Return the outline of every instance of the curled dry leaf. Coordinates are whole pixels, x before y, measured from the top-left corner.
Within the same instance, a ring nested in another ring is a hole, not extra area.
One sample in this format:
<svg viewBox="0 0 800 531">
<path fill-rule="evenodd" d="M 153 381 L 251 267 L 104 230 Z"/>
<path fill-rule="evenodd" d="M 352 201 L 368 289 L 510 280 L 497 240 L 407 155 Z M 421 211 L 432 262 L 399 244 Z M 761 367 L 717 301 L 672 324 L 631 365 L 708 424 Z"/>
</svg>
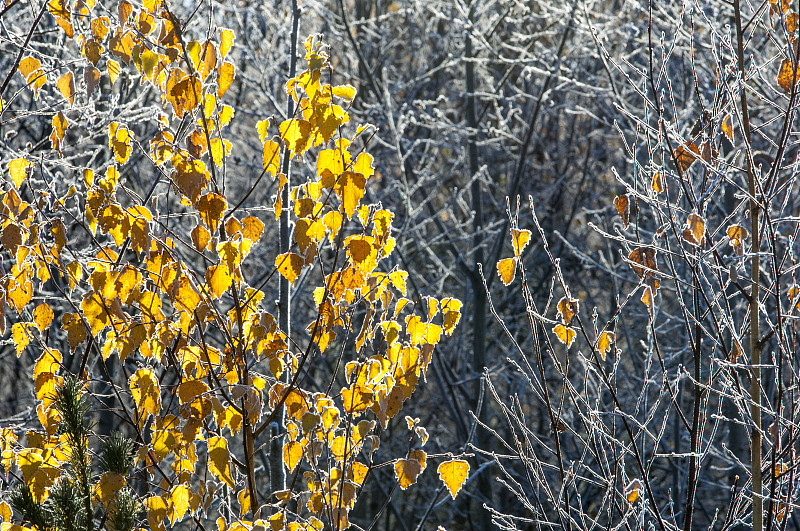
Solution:
<svg viewBox="0 0 800 531">
<path fill-rule="evenodd" d="M 792 88 L 800 79 L 800 70 L 797 66 L 793 67 L 792 62 L 789 58 L 785 58 L 782 63 L 777 78 L 778 85 L 786 92 L 791 92 Z"/>
<path fill-rule="evenodd" d="M 639 277 L 642 278 L 647 274 L 652 272 L 647 270 L 656 270 L 655 249 L 640 247 L 635 249 L 629 254 L 628 258 L 631 262 L 631 266 Z"/>
<path fill-rule="evenodd" d="M 663 180 L 660 173 L 656 171 L 653 174 L 651 185 L 652 189 L 656 194 L 660 194 L 664 189 L 663 184 Z"/>
<path fill-rule="evenodd" d="M 569 325 L 572 319 L 579 311 L 579 300 L 566 297 L 562 297 L 558 302 L 557 309 L 563 323 Z"/>
<path fill-rule="evenodd" d="M 623 222 L 625 228 L 627 228 L 629 224 L 628 210 L 629 204 L 629 200 L 627 194 L 622 194 L 615 197 L 614 202 L 615 207 L 617 211 Z"/>
<path fill-rule="evenodd" d="M 612 347 L 615 340 L 615 333 L 611 331 L 605 331 L 600 335 L 598 339 L 597 348 L 603 360 L 605 360 Z"/>
<path fill-rule="evenodd" d="M 641 481 L 638 479 L 633 479 L 628 485 L 625 490 L 625 496 L 628 502 L 632 503 L 636 502 L 639 498 L 641 493 L 642 487 Z"/>
<path fill-rule="evenodd" d="M 743 227 L 739 225 L 732 225 L 727 228 L 726 233 L 729 239 L 729 243 L 740 255 L 744 240 L 748 238 L 749 232 Z"/>
<path fill-rule="evenodd" d="M 681 174 L 688 170 L 691 166 L 698 158 L 700 154 L 700 150 L 695 142 L 689 142 L 679 145 L 674 152 L 673 156 Z"/>
<path fill-rule="evenodd" d="M 687 225 L 682 234 L 683 239 L 692 245 L 696 246 L 700 246 L 702 245 L 705 233 L 705 220 L 697 214 L 692 213 L 687 220 Z"/>
</svg>

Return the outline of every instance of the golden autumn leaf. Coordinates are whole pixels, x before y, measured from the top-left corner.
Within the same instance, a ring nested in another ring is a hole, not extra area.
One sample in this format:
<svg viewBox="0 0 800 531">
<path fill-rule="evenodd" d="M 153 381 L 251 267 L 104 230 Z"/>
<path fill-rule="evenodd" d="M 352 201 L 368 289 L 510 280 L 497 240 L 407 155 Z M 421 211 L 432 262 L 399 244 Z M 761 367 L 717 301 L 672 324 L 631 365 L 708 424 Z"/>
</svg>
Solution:
<svg viewBox="0 0 800 531">
<path fill-rule="evenodd" d="M 521 230 L 519 229 L 511 229 L 512 242 L 512 246 L 514 250 L 514 254 L 516 258 L 519 258 L 527 245 L 529 241 L 531 236 L 531 232 L 526 229 Z"/>
<path fill-rule="evenodd" d="M 29 344 L 31 336 L 30 327 L 30 323 L 17 322 L 12 325 L 12 339 L 15 345 L 16 353 L 19 358 L 24 350 Z"/>
<path fill-rule="evenodd" d="M 161 408 L 160 384 L 154 370 L 150 368 L 141 368 L 132 375 L 129 382 L 129 386 L 133 399 L 137 406 L 140 412 L 141 424 L 150 415 L 157 416 Z"/>
<path fill-rule="evenodd" d="M 222 29 L 220 32 L 220 41 L 219 52 L 222 59 L 224 60 L 226 56 L 232 47 L 235 39 L 235 35 L 233 31 L 229 29 Z"/>
<path fill-rule="evenodd" d="M 29 168 L 32 168 L 32 163 L 23 158 L 12 159 L 8 164 L 8 167 L 12 183 L 14 184 L 15 188 L 19 189 L 22 183 L 29 175 Z"/>
<path fill-rule="evenodd" d="M 280 274 L 285 278 L 293 285 L 300 273 L 305 263 L 305 261 L 303 257 L 294 253 L 285 253 L 277 256 L 275 260 L 275 266 Z"/>
<path fill-rule="evenodd" d="M 129 130 L 116 122 L 112 122 L 109 126 L 109 147 L 112 149 L 115 156 L 115 161 L 119 164 L 124 164 L 129 158 L 131 154 L 131 144 L 132 136 Z"/>
<path fill-rule="evenodd" d="M 732 144 L 734 140 L 733 128 L 733 124 L 732 119 L 730 114 L 727 114 L 723 119 L 721 126 L 722 132 Z"/>
<path fill-rule="evenodd" d="M 664 190 L 663 179 L 659 171 L 653 172 L 651 187 L 656 194 L 660 194 Z"/>
<path fill-rule="evenodd" d="M 365 192 L 366 180 L 363 174 L 347 171 L 342 173 L 336 181 L 333 187 L 334 191 L 340 198 L 344 211 L 348 218 L 352 218 L 353 214 L 355 213 L 359 203 Z"/>
<path fill-rule="evenodd" d="M 294 470 L 298 465 L 302 459 L 303 455 L 303 445 L 297 441 L 288 441 L 283 447 L 283 453 L 284 461 L 291 474 Z"/>
<path fill-rule="evenodd" d="M 51 145 L 52 149 L 59 152 L 61 155 L 61 149 L 66 130 L 69 124 L 64 114 L 60 111 L 52 118 L 52 131 L 50 135 Z"/>
<path fill-rule="evenodd" d="M 181 521 L 189 510 L 190 506 L 191 491 L 187 485 L 183 484 L 173 486 L 170 490 L 168 502 L 169 501 L 167 516 L 173 525 Z"/>
<path fill-rule="evenodd" d="M 279 129 L 282 141 L 290 149 L 292 158 L 293 157 L 303 153 L 310 145 L 312 126 L 307 120 L 301 119 L 290 119 L 284 121 L 279 125 Z"/>
<path fill-rule="evenodd" d="M 739 225 L 732 225 L 727 228 L 726 233 L 729 239 L 729 244 L 737 250 L 737 252 L 741 253 L 741 249 L 745 240 L 749 237 L 749 232 L 743 227 Z"/>
<path fill-rule="evenodd" d="M 697 246 L 701 246 L 703 243 L 705 232 L 705 220 L 700 216 L 694 213 L 689 215 L 686 227 L 682 234 L 683 239 L 692 245 Z"/>
<path fill-rule="evenodd" d="M 557 305 L 557 310 L 564 324 L 569 325 L 574 315 L 576 315 L 579 311 L 579 300 L 571 298 L 565 296 L 560 299 Z"/>
<path fill-rule="evenodd" d="M 191 232 L 191 239 L 193 244 L 198 251 L 202 251 L 206 249 L 211 238 L 211 234 L 205 226 L 198 224 Z"/>
<path fill-rule="evenodd" d="M 395 463 L 394 467 L 395 471 L 395 476 L 402 490 L 406 490 L 411 485 L 415 483 L 422 470 L 420 462 L 412 458 L 406 459 L 398 459 Z"/>
<path fill-rule="evenodd" d="M 48 328 L 54 317 L 54 313 L 50 306 L 46 303 L 42 303 L 36 307 L 33 313 L 34 322 L 39 330 L 43 333 Z"/>
<path fill-rule="evenodd" d="M 605 360 L 609 351 L 610 351 L 615 340 L 615 333 L 611 331 L 606 331 L 602 333 L 598 339 L 597 348 L 603 360 Z"/>
<path fill-rule="evenodd" d="M 627 194 L 622 194 L 615 197 L 614 202 L 615 207 L 619 215 L 623 222 L 624 227 L 627 228 L 629 224 L 628 212 L 629 200 Z"/>
<path fill-rule="evenodd" d="M 639 498 L 641 493 L 642 487 L 641 483 L 639 479 L 633 479 L 628 485 L 625 490 L 625 497 L 629 503 L 635 503 Z"/>
<path fill-rule="evenodd" d="M 507 286 L 514 280 L 516 268 L 516 258 L 506 258 L 498 261 L 497 266 L 497 271 L 504 285 Z"/>
<path fill-rule="evenodd" d="M 212 234 L 216 233 L 217 229 L 227 207 L 227 202 L 224 196 L 213 192 L 204 195 L 200 197 L 197 203 L 197 210 L 201 218 Z"/>
<path fill-rule="evenodd" d="M 467 478 L 469 473 L 470 467 L 469 463 L 463 460 L 456 459 L 439 464 L 437 470 L 439 477 L 451 495 L 454 500 L 461 489 Z"/>
<path fill-rule="evenodd" d="M 570 327 L 566 327 L 562 324 L 557 324 L 552 330 L 560 342 L 570 348 L 576 336 L 576 331 Z"/>
<path fill-rule="evenodd" d="M 356 90 L 353 86 L 349 85 L 345 85 L 341 86 L 337 86 L 333 87 L 332 91 L 332 95 L 346 100 L 351 101 L 355 98 L 356 94 Z"/>
<path fill-rule="evenodd" d="M 674 159 L 678 167 L 681 174 L 688 170 L 695 161 L 699 158 L 700 150 L 695 142 L 687 142 L 678 146 L 673 153 Z"/>
<path fill-rule="evenodd" d="M 223 437 L 216 436 L 208 438 L 208 466 L 210 471 L 219 479 L 224 482 L 230 487 L 234 487 L 234 482 L 231 476 L 230 463 L 230 456 L 227 445 L 227 440 Z"/>
<path fill-rule="evenodd" d="M 75 86 L 73 72 L 69 71 L 59 78 L 56 85 L 61 94 L 70 102 L 70 106 L 74 105 L 75 91 Z"/>
<path fill-rule="evenodd" d="M 654 272 L 649 270 L 656 270 L 655 249 L 640 247 L 633 250 L 628 257 L 631 263 L 631 266 L 639 277 L 642 278 L 647 274 L 651 274 Z"/>
<path fill-rule="evenodd" d="M 232 84 L 235 78 L 236 73 L 235 66 L 229 62 L 224 62 L 218 69 L 218 85 L 217 96 L 221 98 L 225 94 Z"/>
<path fill-rule="evenodd" d="M 785 58 L 782 62 L 777 78 L 778 85 L 787 93 L 792 91 L 792 89 L 800 79 L 800 70 L 797 66 L 793 67 L 791 58 Z"/>
<path fill-rule="evenodd" d="M 30 56 L 22 59 L 19 64 L 18 69 L 19 71 L 25 79 L 27 84 L 34 91 L 34 99 L 38 99 L 39 90 L 46 82 L 46 76 L 42 69 L 41 62 L 35 57 Z"/>
<path fill-rule="evenodd" d="M 232 284 L 233 278 L 230 271 L 225 263 L 222 263 L 218 265 L 211 266 L 207 269 L 205 277 L 210 290 L 215 298 L 220 298 L 224 292 L 228 290 Z"/>
<path fill-rule="evenodd" d="M 100 478 L 94 489 L 94 499 L 98 501 L 104 506 L 108 507 L 118 491 L 122 489 L 126 485 L 126 481 L 123 475 L 115 472 L 105 472 Z"/>
</svg>

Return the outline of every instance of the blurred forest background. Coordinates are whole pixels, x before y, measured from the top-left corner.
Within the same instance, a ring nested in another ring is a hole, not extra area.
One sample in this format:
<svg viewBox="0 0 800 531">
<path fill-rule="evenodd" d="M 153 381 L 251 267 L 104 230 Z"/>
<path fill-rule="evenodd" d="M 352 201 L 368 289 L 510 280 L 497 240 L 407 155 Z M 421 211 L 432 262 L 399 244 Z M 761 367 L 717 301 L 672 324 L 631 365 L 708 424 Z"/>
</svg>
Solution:
<svg viewBox="0 0 800 531">
<path fill-rule="evenodd" d="M 301 58 L 305 36 L 319 33 L 327 44 L 335 84 L 352 84 L 359 93 L 349 110 L 351 123 L 373 123 L 377 131 L 367 142 L 376 173 L 364 201 L 393 211 L 396 247 L 387 264 L 407 270 L 409 296 L 457 297 L 465 303 L 455 334 L 440 343 L 424 379 L 404 411 L 429 431 L 428 454 L 468 453 L 471 471 L 460 497 L 452 501 L 431 469 L 407 490 L 398 489 L 391 466 L 374 470 L 349 520 L 362 529 L 671 529 L 800 528 L 792 506 L 798 503 L 799 409 L 795 274 L 798 224 L 796 83 L 798 6 L 788 1 L 506 0 L 278 0 L 221 2 L 184 0 L 171 6 L 189 38 L 200 39 L 219 28 L 231 28 L 237 37 L 229 55 L 238 72 L 224 99 L 236 112 L 227 137 L 233 146 L 220 181 L 228 197 L 244 198 L 262 169 L 262 143 L 255 132 L 261 119 L 285 120 L 293 37 Z M 112 84 L 105 73 L 94 82 L 78 45 L 68 42 L 41 0 L 6 0 L 0 7 L 0 81 L 6 106 L 0 116 L 0 167 L 19 156 L 52 161 L 42 183 L 60 189 L 82 180 L 78 168 L 109 161 L 108 122 L 124 122 L 137 138 L 151 138 L 163 103 L 131 65 Z M 18 357 L 10 330 L 17 314 L 7 308 L 0 357 L 0 428 L 35 422 L 37 400 L 30 375 L 39 354 L 33 344 Z M 62 94 L 45 88 L 36 100 L 15 65 L 22 46 L 41 59 L 46 73 L 72 68 L 79 97 L 69 116 L 82 127 L 67 130 L 58 160 L 49 155 L 52 114 L 65 108 Z M 147 161 L 148 146 L 136 146 L 119 179 L 129 193 L 144 197 L 158 173 Z M 277 233 L 266 233 L 245 266 L 254 286 L 271 274 Z M 495 264 L 514 255 L 509 230 L 528 229 L 533 234 L 507 286 Z M 264 181 L 245 198 L 249 215 L 272 217 L 276 183 Z M 382 431 L 380 452 L 396 456 L 408 446 L 405 421 L 398 416 Z M 300 283 L 292 293 L 292 312 L 303 327 L 314 314 L 311 284 Z M 94 429 L 102 435 L 125 429 L 123 419 L 106 410 L 95 402 Z M 293 180 L 315 171 L 313 159 L 292 162 Z M 191 229 L 178 208 L 167 216 L 178 232 Z M 117 18 L 117 5 L 98 0 L 95 10 Z M 64 367 L 77 373 L 82 358 L 65 356 Z M 100 366 L 90 358 L 85 370 L 102 380 Z M 10 274 L 14 256 L 3 254 L 2 275 Z M 156 189 L 156 199 L 168 205 L 168 187 Z M 92 393 L 108 398 L 111 392 L 97 383 Z M 114 375 L 120 362 L 110 357 L 108 372 Z M 752 448 L 761 445 L 754 475 Z"/>
</svg>

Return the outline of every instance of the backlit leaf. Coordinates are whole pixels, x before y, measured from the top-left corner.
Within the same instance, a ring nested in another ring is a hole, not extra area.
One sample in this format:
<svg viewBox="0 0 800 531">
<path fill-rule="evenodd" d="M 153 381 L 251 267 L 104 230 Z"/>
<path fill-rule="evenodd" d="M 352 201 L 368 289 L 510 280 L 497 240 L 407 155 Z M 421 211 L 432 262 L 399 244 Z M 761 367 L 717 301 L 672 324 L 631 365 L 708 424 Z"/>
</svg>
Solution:
<svg viewBox="0 0 800 531">
<path fill-rule="evenodd" d="M 605 331 L 599 336 L 598 341 L 597 348 L 604 361 L 607 355 L 611 348 L 615 340 L 615 336 L 614 332 L 610 331 Z"/>
<path fill-rule="evenodd" d="M 415 459 L 398 459 L 395 463 L 394 467 L 395 471 L 395 476 L 400 485 L 401 489 L 405 490 L 411 485 L 415 483 L 421 471 L 421 464 Z"/>
<path fill-rule="evenodd" d="M 39 330 L 43 333 L 48 328 L 54 317 L 53 309 L 46 303 L 42 303 L 36 307 L 33 313 L 34 322 Z"/>
<path fill-rule="evenodd" d="M 691 244 L 691 245 L 698 246 L 702 245 L 705 233 L 705 220 L 695 213 L 689 215 L 687 221 L 687 225 L 682 234 L 684 240 Z"/>
<path fill-rule="evenodd" d="M 126 481 L 123 475 L 115 472 L 105 472 L 100 478 L 94 489 L 94 498 L 107 507 L 113 499 L 118 491 L 126 485 Z"/>
<path fill-rule="evenodd" d="M 293 285 L 300 273 L 305 263 L 304 258 L 294 253 L 285 253 L 277 256 L 275 260 L 275 266 L 281 275 L 285 278 Z"/>
<path fill-rule="evenodd" d="M 29 168 L 32 167 L 32 163 L 23 158 L 12 159 L 8 164 L 8 166 L 12 183 L 13 183 L 18 190 L 22 183 L 27 177 L 29 173 Z"/>
<path fill-rule="evenodd" d="M 560 342 L 570 348 L 576 336 L 576 332 L 573 328 L 564 326 L 563 324 L 557 324 L 552 330 Z"/>
<path fill-rule="evenodd" d="M 696 143 L 692 142 L 688 142 L 678 146 L 675 150 L 674 154 L 674 158 L 681 174 L 688 170 L 691 166 L 699 157 L 700 152 Z"/>
<path fill-rule="evenodd" d="M 139 410 L 142 424 L 147 415 L 158 415 L 161 407 L 160 386 L 159 382 L 154 370 L 150 368 L 141 368 L 132 375 L 129 382 L 129 386 L 133 399 Z"/>
<path fill-rule="evenodd" d="M 208 438 L 208 466 L 210 471 L 219 479 L 224 482 L 230 487 L 234 487 L 234 482 L 231 476 L 230 463 L 230 455 L 228 450 L 227 441 L 224 437 L 217 436 Z"/>
<path fill-rule="evenodd" d="M 73 75 L 73 71 L 69 71 L 61 77 L 57 82 L 57 87 L 65 99 L 69 100 L 71 107 L 74 103 L 75 93 L 75 87 Z"/>
<path fill-rule="evenodd" d="M 531 232 L 526 229 L 521 230 L 517 229 L 511 229 L 512 240 L 512 244 L 514 251 L 515 257 L 519 258 L 522 253 L 527 245 L 529 241 L 531 236 Z"/>
<path fill-rule="evenodd" d="M 470 467 L 469 463 L 463 460 L 456 459 L 451 461 L 443 462 L 438 466 L 437 471 L 439 477 L 451 495 L 454 500 L 461 489 L 467 478 L 469 473 Z"/>
<path fill-rule="evenodd" d="M 629 200 L 627 194 L 623 194 L 618 196 L 614 200 L 614 204 L 617 211 L 623 222 L 625 228 L 629 226 L 628 213 Z"/>
<path fill-rule="evenodd" d="M 288 468 L 290 473 L 294 472 L 294 470 L 300 462 L 303 456 L 303 445 L 297 441 L 288 441 L 283 448 L 283 452 L 284 462 Z"/>
<path fill-rule="evenodd" d="M 625 490 L 625 496 L 628 502 L 635 503 L 639 499 L 642 488 L 641 483 L 639 479 L 633 479 L 628 485 Z"/>
<path fill-rule="evenodd" d="M 501 280 L 506 287 L 514 280 L 516 268 L 516 258 L 506 258 L 498 261 L 497 266 L 498 275 L 500 276 Z"/>
</svg>

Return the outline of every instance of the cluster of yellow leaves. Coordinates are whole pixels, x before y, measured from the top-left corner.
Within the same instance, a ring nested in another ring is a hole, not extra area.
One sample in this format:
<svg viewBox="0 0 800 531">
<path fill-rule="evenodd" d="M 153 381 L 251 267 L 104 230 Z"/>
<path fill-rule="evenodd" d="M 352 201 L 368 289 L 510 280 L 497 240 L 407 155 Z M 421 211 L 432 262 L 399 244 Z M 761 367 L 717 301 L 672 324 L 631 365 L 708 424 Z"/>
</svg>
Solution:
<svg viewBox="0 0 800 531">
<path fill-rule="evenodd" d="M 511 241 L 514 253 L 514 257 L 501 259 L 497 264 L 497 271 L 500 278 L 504 285 L 507 286 L 514 280 L 517 266 L 521 256 L 531 237 L 531 232 L 526 229 L 519 229 L 515 227 L 510 229 L 511 235 Z"/>
<path fill-rule="evenodd" d="M 353 359 L 344 364 L 346 382 L 325 394 L 288 384 L 302 369 L 303 358 L 262 304 L 264 292 L 248 285 L 242 267 L 266 228 L 258 216 L 237 214 L 215 180 L 230 158 L 232 144 L 222 136 L 234 117 L 234 109 L 220 100 L 235 80 L 236 70 L 229 58 L 235 35 L 222 28 L 200 41 L 189 41 L 164 0 L 146 0 L 141 6 L 120 0 L 116 12 L 96 13 L 92 1 L 71 6 L 66 0 L 51 0 L 47 7 L 66 37 L 79 41 L 87 97 L 91 97 L 103 75 L 113 84 L 126 66 L 161 97 L 163 111 L 153 138 L 137 138 L 127 123 L 111 122 L 107 132 L 112 162 L 82 171 L 84 191 L 73 187 L 62 197 L 49 197 L 33 184 L 35 166 L 24 155 L 6 164 L 10 186 L 0 191 L 3 213 L 0 229 L 1 249 L 15 260 L 0 287 L 0 332 L 5 330 L 5 307 L 17 313 L 12 332 L 20 356 L 32 344 L 43 347 L 34 369 L 39 417 L 46 437 L 55 438 L 58 418 L 52 403 L 53 390 L 61 381 L 62 353 L 46 346 L 50 336 L 66 338 L 72 353 L 85 343 L 87 356 L 134 358 L 138 366 L 126 382 L 133 423 L 143 436 L 137 462 L 153 477 L 157 468 L 165 481 L 145 502 L 151 529 L 166 529 L 211 504 L 215 490 L 196 469 L 203 461 L 211 478 L 236 490 L 243 516 L 253 502 L 240 474 L 230 437 L 256 434 L 263 416 L 283 407 L 289 416 L 283 458 L 290 472 L 306 467 L 300 486 L 310 516 L 288 523 L 281 512 L 269 518 L 271 528 L 322 529 L 325 517 L 342 530 L 349 526 L 348 516 L 370 470 L 371 455 L 380 445 L 379 435 L 414 392 L 442 336 L 450 336 L 460 320 L 462 303 L 454 298 L 409 300 L 406 289 L 407 271 L 380 268 L 394 248 L 393 213 L 376 204 L 361 204 L 374 171 L 362 125 L 351 138 L 343 136 L 355 88 L 324 83 L 331 70 L 325 46 L 314 37 L 305 42 L 306 69 L 286 84 L 286 94 L 296 102 L 296 114 L 276 125 L 265 119 L 256 126 L 263 145 L 263 168 L 277 184 L 275 216 L 288 209 L 294 221 L 291 249 L 274 257 L 275 272 L 294 284 L 309 273 L 326 245 L 345 258 L 328 268 L 313 294 L 317 317 L 306 326 L 312 349 L 322 355 L 342 332 L 355 332 Z M 138 155 L 153 162 L 197 223 L 186 238 L 164 236 L 158 202 L 132 197 L 122 183 Z M 32 445 L 2 455 L 19 466 L 25 480 L 41 498 L 46 496 L 63 460 L 55 442 Z M 52 117 L 51 148 L 60 154 L 65 147 L 67 128 L 81 126 L 72 107 L 77 99 L 75 70 L 61 74 L 55 86 L 65 106 Z M 285 153 L 290 160 L 315 156 L 316 172 L 306 181 L 289 189 L 290 205 L 281 205 L 282 192 L 290 184 L 280 168 Z M 393 463 L 402 489 L 411 486 L 426 468 L 426 452 L 417 448 Z M 36 96 L 47 84 L 46 68 L 34 56 L 22 59 L 19 71 Z M 106 506 L 126 483 L 123 475 L 107 473 L 92 486 L 95 502 Z M 454 497 L 468 476 L 466 461 L 443 462 L 438 473 Z M 39 286 L 54 277 L 66 288 L 64 312 L 50 300 L 30 307 Z M 96 246 L 90 252 L 78 248 L 66 219 L 78 219 Z M 530 238 L 530 231 L 514 230 L 512 242 L 517 261 Z M 185 247 L 206 261 L 199 267 L 184 260 Z M 20 198 L 26 183 L 40 202 L 32 205 Z M 223 332 L 223 343 L 214 343 L 206 332 L 212 326 Z M 165 366 L 177 370 L 177 384 L 162 376 Z M 424 446 L 428 432 L 415 424 L 414 432 Z M 275 493 L 282 500 L 299 497 L 300 492 Z M 242 527 L 222 519 L 219 531 Z M 266 374 L 251 370 L 259 362 Z"/>
</svg>

